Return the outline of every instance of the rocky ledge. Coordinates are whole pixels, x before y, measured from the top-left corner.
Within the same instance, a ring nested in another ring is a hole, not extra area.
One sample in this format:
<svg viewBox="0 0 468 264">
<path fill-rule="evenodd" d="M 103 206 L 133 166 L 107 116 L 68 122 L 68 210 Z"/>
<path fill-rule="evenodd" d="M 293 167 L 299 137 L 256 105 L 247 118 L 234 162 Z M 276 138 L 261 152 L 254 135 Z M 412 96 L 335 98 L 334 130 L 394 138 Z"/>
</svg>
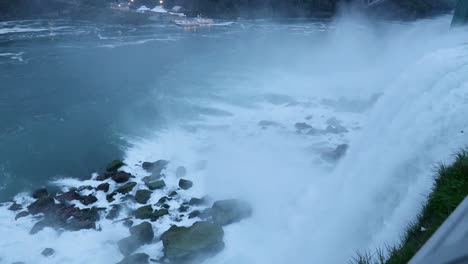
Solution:
<svg viewBox="0 0 468 264">
<path fill-rule="evenodd" d="M 183 167 L 178 167 L 175 172 L 176 184 L 166 184 L 165 170 L 170 161 L 162 160 L 138 164 L 147 176 L 135 176 L 125 170 L 126 164 L 118 159 L 106 165 L 106 170 L 99 174 L 95 174 L 89 181 L 83 181 L 92 184 L 66 189 L 53 194 L 45 188 L 38 189 L 32 193 L 27 203 L 15 201 L 5 204 L 9 210 L 17 212 L 15 220 L 28 216 L 34 223 L 29 234 L 34 235 L 46 228 L 52 228 L 60 232 L 71 232 L 86 229 L 101 231 L 100 221 L 111 221 L 115 224 L 122 224 L 129 228 L 130 235 L 117 242 L 116 245 L 124 258 L 118 263 L 122 264 L 129 263 L 133 264 L 155 262 L 181 264 L 210 257 L 220 252 L 224 247 L 223 239 L 224 235 L 223 227 L 240 221 L 250 216 L 252 212 L 250 205 L 243 201 L 234 199 L 211 202 L 209 198 L 190 197 L 187 193 L 195 184 L 186 178 L 187 170 Z M 153 255 L 144 253 L 136 253 L 141 246 L 161 242 L 163 246 L 163 255 L 155 251 Z M 53 248 L 45 248 L 41 255 L 48 257 L 56 253 Z M 169 221 L 171 228 L 166 228 Z M 161 233 L 162 228 L 168 229 Z"/>
</svg>

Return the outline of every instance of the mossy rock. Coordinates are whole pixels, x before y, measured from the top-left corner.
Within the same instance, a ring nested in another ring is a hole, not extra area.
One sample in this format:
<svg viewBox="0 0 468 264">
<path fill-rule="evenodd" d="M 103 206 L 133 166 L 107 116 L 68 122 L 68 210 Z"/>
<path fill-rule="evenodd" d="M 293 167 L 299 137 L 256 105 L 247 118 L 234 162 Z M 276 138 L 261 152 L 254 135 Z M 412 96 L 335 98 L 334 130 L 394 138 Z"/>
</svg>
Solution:
<svg viewBox="0 0 468 264">
<path fill-rule="evenodd" d="M 121 261 L 116 264 L 148 264 L 149 262 L 149 257 L 147 254 L 143 253 L 137 253 L 126 257 Z"/>
<path fill-rule="evenodd" d="M 184 179 L 180 179 L 179 182 L 179 187 L 184 190 L 190 189 L 193 185 L 193 182 L 189 180 Z"/>
<path fill-rule="evenodd" d="M 156 210 L 154 213 L 154 215 L 158 217 L 158 218 L 164 216 L 164 215 L 168 215 L 169 213 L 167 209 L 158 209 L 160 210 Z"/>
<path fill-rule="evenodd" d="M 211 208 L 210 213 L 214 223 L 223 226 L 238 222 L 245 218 L 250 217 L 252 210 L 249 204 L 243 201 L 232 199 L 228 200 L 223 200 L 215 202 Z"/>
<path fill-rule="evenodd" d="M 113 161 L 106 166 L 106 171 L 109 172 L 117 172 L 118 169 L 125 165 L 125 163 L 124 163 L 120 160 L 115 160 Z"/>
<path fill-rule="evenodd" d="M 146 184 L 150 190 L 152 190 L 163 189 L 166 185 L 164 181 L 165 180 L 157 180 L 159 181 L 155 181 L 146 183 Z"/>
<path fill-rule="evenodd" d="M 169 259 L 173 263 L 184 263 L 194 259 L 209 257 L 218 253 L 224 248 L 224 241 L 223 243 L 224 232 L 221 226 L 207 222 L 196 222 L 192 227 L 181 227 L 173 226 L 161 235 L 161 239 L 163 242 L 165 257 Z"/>
<path fill-rule="evenodd" d="M 133 190 L 133 188 L 138 184 L 135 182 L 131 182 L 127 183 L 116 190 L 117 193 L 126 194 L 127 194 Z"/>
<path fill-rule="evenodd" d="M 149 199 L 150 199 L 152 192 L 148 190 L 137 190 L 136 194 L 135 195 L 135 201 L 138 203 L 142 204 L 146 204 Z"/>
<path fill-rule="evenodd" d="M 147 176 L 142 178 L 142 181 L 146 184 L 151 182 L 156 181 L 161 179 L 161 175 L 150 175 L 152 176 Z"/>
</svg>

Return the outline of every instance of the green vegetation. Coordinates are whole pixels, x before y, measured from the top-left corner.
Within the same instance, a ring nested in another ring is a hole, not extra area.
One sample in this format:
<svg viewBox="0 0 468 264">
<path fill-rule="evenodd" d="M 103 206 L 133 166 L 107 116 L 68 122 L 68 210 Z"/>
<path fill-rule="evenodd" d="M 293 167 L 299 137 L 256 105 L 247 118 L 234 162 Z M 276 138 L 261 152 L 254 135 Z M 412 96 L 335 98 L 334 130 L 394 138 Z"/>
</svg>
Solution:
<svg viewBox="0 0 468 264">
<path fill-rule="evenodd" d="M 438 169 L 437 175 L 432 192 L 429 196 L 427 203 L 423 208 L 416 222 L 409 226 L 400 246 L 391 247 L 386 249 L 390 256 L 386 259 L 384 250 L 379 250 L 374 254 L 368 253 L 358 254 L 350 263 L 365 264 L 398 264 L 407 263 L 419 250 L 464 199 L 468 194 L 468 150 L 464 150 L 457 154 L 455 162 L 451 166 L 440 165 Z"/>
</svg>

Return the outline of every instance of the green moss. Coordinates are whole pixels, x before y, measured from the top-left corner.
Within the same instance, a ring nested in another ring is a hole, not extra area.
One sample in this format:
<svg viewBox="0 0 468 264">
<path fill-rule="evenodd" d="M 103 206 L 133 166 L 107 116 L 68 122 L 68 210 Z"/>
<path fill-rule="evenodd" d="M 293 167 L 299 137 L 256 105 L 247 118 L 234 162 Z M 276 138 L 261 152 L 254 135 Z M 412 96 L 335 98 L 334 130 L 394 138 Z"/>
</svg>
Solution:
<svg viewBox="0 0 468 264">
<path fill-rule="evenodd" d="M 432 192 L 428 198 L 428 200 L 418 217 L 417 221 L 408 227 L 400 245 L 392 248 L 388 248 L 389 256 L 385 261 L 382 257 L 385 254 L 359 254 L 350 262 L 361 264 L 396 264 L 407 263 L 421 248 L 456 208 L 464 199 L 468 194 L 468 151 L 464 150 L 457 154 L 455 162 L 449 166 L 440 164 Z"/>
</svg>

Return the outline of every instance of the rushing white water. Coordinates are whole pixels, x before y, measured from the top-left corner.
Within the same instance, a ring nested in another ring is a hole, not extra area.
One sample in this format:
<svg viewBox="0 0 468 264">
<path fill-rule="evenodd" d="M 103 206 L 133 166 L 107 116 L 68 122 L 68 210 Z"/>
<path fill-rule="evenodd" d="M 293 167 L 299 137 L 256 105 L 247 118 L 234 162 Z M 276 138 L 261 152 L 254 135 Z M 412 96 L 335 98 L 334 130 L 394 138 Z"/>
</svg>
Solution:
<svg viewBox="0 0 468 264">
<path fill-rule="evenodd" d="M 441 161 L 450 162 L 452 153 L 468 143 L 467 131 L 468 95 L 468 48 L 465 44 L 466 31 L 449 31 L 449 17 L 444 17 L 407 24 L 375 24 L 353 16 L 343 16 L 337 20 L 329 34 L 308 49 L 300 50 L 306 55 L 302 58 L 291 58 L 281 52 L 281 43 L 273 44 L 270 62 L 247 73 L 239 68 L 236 77 L 224 76 L 215 84 L 221 87 L 214 99 L 190 102 L 225 114 L 207 115 L 189 122 L 174 120 L 166 129 L 144 138 L 130 138 L 131 147 L 126 150 L 126 164 L 135 164 L 143 160 L 166 159 L 172 161 L 167 174 L 173 176 L 176 165 L 184 165 L 196 186 L 186 195 L 193 196 L 207 194 L 216 199 L 241 197 L 252 204 L 255 212 L 251 218 L 225 228 L 226 249 L 206 263 L 231 263 L 254 264 L 279 263 L 345 263 L 359 250 L 372 249 L 397 242 L 406 225 L 416 216 L 433 182 L 433 164 Z M 115 242 L 128 235 L 128 229 L 105 220 L 100 223 L 102 231 L 83 231 L 59 234 L 49 228 L 31 237 L 28 233 L 33 224 L 31 216 L 14 221 L 14 214 L 1 207 L 0 212 L 0 264 L 23 260 L 27 263 L 114 263 L 122 259 Z M 315 128 L 323 129 L 329 124 L 339 123 L 348 129 L 347 133 L 320 133 L 311 135 L 296 132 L 296 122 L 306 122 Z M 336 163 L 323 156 L 344 142 L 351 146 L 344 157 Z M 161 254 L 161 242 L 139 249 L 155 257 Z M 45 259 L 38 254 L 45 246 L 57 249 L 53 258 Z M 71 186 L 97 183 L 92 181 L 84 183 L 61 179 L 60 184 Z M 128 167 L 137 177 L 145 174 L 137 168 Z M 159 235 L 168 226 L 165 222 L 156 228 Z M 251 43 L 254 51 L 263 47 L 263 43 Z"/>
</svg>

